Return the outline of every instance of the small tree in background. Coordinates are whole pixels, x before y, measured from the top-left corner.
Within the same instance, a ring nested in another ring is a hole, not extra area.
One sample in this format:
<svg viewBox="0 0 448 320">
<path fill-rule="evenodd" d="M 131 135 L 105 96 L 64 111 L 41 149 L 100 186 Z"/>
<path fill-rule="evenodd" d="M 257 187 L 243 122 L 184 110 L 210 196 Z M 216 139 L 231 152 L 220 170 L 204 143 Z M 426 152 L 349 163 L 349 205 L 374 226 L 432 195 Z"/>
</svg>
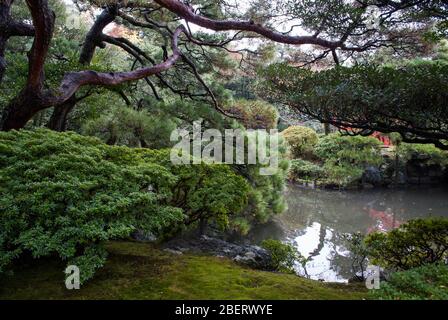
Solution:
<svg viewBox="0 0 448 320">
<path fill-rule="evenodd" d="M 277 128 L 278 121 L 279 117 L 278 113 L 274 106 L 264 101 L 260 100 L 251 100 L 239 99 L 231 103 L 231 106 L 228 107 L 229 112 L 240 117 L 239 121 L 243 124 L 246 129 L 264 129 L 268 130 Z"/>
</svg>

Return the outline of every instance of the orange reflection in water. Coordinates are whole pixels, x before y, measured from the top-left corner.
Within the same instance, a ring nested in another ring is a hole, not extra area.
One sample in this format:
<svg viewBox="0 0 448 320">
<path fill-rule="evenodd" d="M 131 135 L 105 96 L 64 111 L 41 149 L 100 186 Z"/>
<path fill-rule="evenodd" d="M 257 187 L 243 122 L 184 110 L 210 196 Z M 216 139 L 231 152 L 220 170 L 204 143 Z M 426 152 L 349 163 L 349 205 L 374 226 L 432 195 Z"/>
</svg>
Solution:
<svg viewBox="0 0 448 320">
<path fill-rule="evenodd" d="M 390 207 L 384 211 L 379 211 L 373 208 L 365 208 L 368 212 L 369 216 L 372 220 L 373 225 L 368 228 L 367 232 L 370 233 L 380 231 L 386 232 L 399 227 L 403 222 L 397 219 L 395 214 Z"/>
</svg>

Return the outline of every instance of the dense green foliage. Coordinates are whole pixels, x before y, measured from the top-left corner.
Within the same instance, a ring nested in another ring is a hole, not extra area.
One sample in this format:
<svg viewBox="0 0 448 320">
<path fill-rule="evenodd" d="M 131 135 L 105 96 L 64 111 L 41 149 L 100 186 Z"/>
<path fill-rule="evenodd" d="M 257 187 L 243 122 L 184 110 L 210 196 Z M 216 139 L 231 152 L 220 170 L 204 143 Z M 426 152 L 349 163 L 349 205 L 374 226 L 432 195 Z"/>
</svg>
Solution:
<svg viewBox="0 0 448 320">
<path fill-rule="evenodd" d="M 276 109 L 271 105 L 264 101 L 260 100 L 249 100 L 239 99 L 231 102 L 227 108 L 231 114 L 239 116 L 239 120 L 246 129 L 266 129 L 268 130 L 277 128 L 278 117 L 278 113 Z"/>
<path fill-rule="evenodd" d="M 399 132 L 409 141 L 417 143 L 434 143 L 443 148 L 448 137 L 446 133 L 448 122 L 446 110 L 446 103 L 448 99 L 448 65 L 444 63 L 427 63 L 411 64 L 400 67 L 361 65 L 354 67 L 339 67 L 319 72 L 297 68 L 283 64 L 270 66 L 262 71 L 261 75 L 264 79 L 259 92 L 271 100 L 283 103 L 315 119 L 332 124 L 342 129 L 352 128 L 366 134 L 378 131 L 386 133 Z"/>
<path fill-rule="evenodd" d="M 146 147 L 156 149 L 169 147 L 171 143 L 169 139 L 171 133 L 175 128 L 176 124 L 173 119 L 167 116 L 157 115 L 151 115 L 146 110 L 142 111 L 137 111 L 133 109 L 124 107 L 120 107 L 111 110 L 110 112 L 99 117 L 86 122 L 83 128 L 83 134 L 97 137 L 108 144 L 113 145 L 122 145 L 132 147 Z"/>
<path fill-rule="evenodd" d="M 375 299 L 394 300 L 448 300 L 448 266 L 444 265 L 434 265 L 428 265 L 405 271 L 393 273 L 390 277 L 387 282 L 382 282 L 380 290 L 373 290 L 370 294 L 371 297 Z"/>
<path fill-rule="evenodd" d="M 364 172 L 367 167 L 372 166 L 378 167 L 383 161 L 379 148 L 381 144 L 377 139 L 369 137 L 355 136 L 344 136 L 336 133 L 326 136 L 320 137 L 315 146 L 311 151 L 315 158 L 313 162 L 307 161 L 299 158 L 292 161 L 290 173 L 290 179 L 297 181 L 316 181 L 323 185 L 347 187 L 356 185 L 361 179 Z"/>
<path fill-rule="evenodd" d="M 374 263 L 389 269 L 398 270 L 408 270 L 414 268 L 420 267 L 426 264 L 444 263 L 448 257 L 448 219 L 444 218 L 430 218 L 428 219 L 419 219 L 413 220 L 387 233 L 374 233 L 369 235 L 365 240 L 369 256 Z"/>
<path fill-rule="evenodd" d="M 397 149 L 397 153 L 401 162 L 405 163 L 410 160 L 417 157 L 423 158 L 427 158 L 427 165 L 438 165 L 441 169 L 448 167 L 448 152 L 441 150 L 433 145 L 412 144 L 406 143 L 400 143 Z"/>
<path fill-rule="evenodd" d="M 246 178 L 251 187 L 249 194 L 248 206 L 246 208 L 243 215 L 239 219 L 230 221 L 236 231 L 248 231 L 252 225 L 268 222 L 273 216 L 283 213 L 287 209 L 287 204 L 284 195 L 286 177 L 289 167 L 289 161 L 283 159 L 282 153 L 285 150 L 279 150 L 280 154 L 279 168 L 273 175 L 261 175 L 259 170 L 265 166 L 259 165 L 245 165 L 241 166 L 235 165 L 233 167 L 238 174 Z"/>
<path fill-rule="evenodd" d="M 313 154 L 313 150 L 319 139 L 317 133 L 312 129 L 307 127 L 297 126 L 291 126 L 282 132 L 282 134 L 288 144 L 290 153 L 292 158 L 301 158 L 306 159 L 311 158 Z"/>
<path fill-rule="evenodd" d="M 292 245 L 286 244 L 277 240 L 269 239 L 263 241 L 260 245 L 268 251 L 271 257 L 272 261 L 272 269 L 276 271 L 289 273 L 294 272 L 294 265 L 297 258 L 297 251 Z"/>
<path fill-rule="evenodd" d="M 333 134 L 321 138 L 315 150 L 316 155 L 325 162 L 324 167 L 327 177 L 329 183 L 348 186 L 359 181 L 366 167 L 371 166 L 380 166 L 382 159 L 379 149 L 381 144 L 376 138 L 356 136 L 342 136 L 338 134 Z"/>
<path fill-rule="evenodd" d="M 300 159 L 295 159 L 291 161 L 290 174 L 290 178 L 294 180 L 296 179 L 299 180 L 311 181 L 315 181 L 319 179 L 323 179 L 325 175 L 325 170 L 319 165 L 312 162 Z"/>
<path fill-rule="evenodd" d="M 243 178 L 234 174 L 229 167 L 218 165 L 172 166 L 169 157 L 169 151 L 156 151 L 107 146 L 96 139 L 83 137 L 73 133 L 58 134 L 47 130 L 0 133 L 0 194 L 0 229 L 0 271 L 5 271 L 15 260 L 28 253 L 37 258 L 55 254 L 69 263 L 75 263 L 82 267 L 82 280 L 90 279 L 95 269 L 103 265 L 105 261 L 105 253 L 100 244 L 106 240 L 125 238 L 137 229 L 159 234 L 164 231 L 193 222 L 202 217 L 221 219 L 244 210 L 248 198 L 249 186 Z"/>
</svg>

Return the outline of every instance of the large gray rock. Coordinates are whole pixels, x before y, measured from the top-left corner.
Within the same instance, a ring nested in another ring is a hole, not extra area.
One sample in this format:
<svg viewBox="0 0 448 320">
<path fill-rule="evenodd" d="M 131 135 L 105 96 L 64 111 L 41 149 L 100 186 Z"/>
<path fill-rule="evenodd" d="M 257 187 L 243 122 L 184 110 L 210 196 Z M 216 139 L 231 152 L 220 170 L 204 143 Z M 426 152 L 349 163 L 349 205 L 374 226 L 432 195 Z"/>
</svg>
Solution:
<svg viewBox="0 0 448 320">
<path fill-rule="evenodd" d="M 363 184 L 369 184 L 375 186 L 380 186 L 384 184 L 383 174 L 382 173 L 379 167 L 370 166 L 368 167 L 367 167 L 363 174 L 362 179 Z"/>
<path fill-rule="evenodd" d="M 222 257 L 227 257 L 235 261 L 249 266 L 253 268 L 264 270 L 271 270 L 272 260 L 268 251 L 258 246 L 252 245 L 243 245 L 232 243 L 220 239 L 209 237 L 204 235 L 197 238 L 184 238 L 174 239 L 164 244 L 163 247 L 176 252 L 187 252 L 207 254 Z"/>
<path fill-rule="evenodd" d="M 132 238 L 137 241 L 144 242 L 153 242 L 157 241 L 157 237 L 152 233 L 150 232 L 146 232 L 138 230 L 132 234 Z"/>
</svg>

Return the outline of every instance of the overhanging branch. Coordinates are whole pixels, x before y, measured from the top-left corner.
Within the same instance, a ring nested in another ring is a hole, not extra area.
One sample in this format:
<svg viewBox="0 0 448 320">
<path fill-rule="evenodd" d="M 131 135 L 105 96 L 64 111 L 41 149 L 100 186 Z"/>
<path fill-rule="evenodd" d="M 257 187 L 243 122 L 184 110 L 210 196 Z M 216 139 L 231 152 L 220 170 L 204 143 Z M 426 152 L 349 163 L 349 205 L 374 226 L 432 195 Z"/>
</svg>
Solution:
<svg viewBox="0 0 448 320">
<path fill-rule="evenodd" d="M 143 79 L 152 75 L 158 74 L 171 68 L 177 61 L 181 57 L 181 53 L 178 47 L 178 39 L 181 33 L 186 33 L 187 31 L 184 26 L 179 26 L 174 32 L 172 43 L 172 49 L 173 53 L 163 62 L 150 67 L 142 68 L 127 72 L 117 72 L 103 73 L 92 71 L 85 71 L 70 73 L 65 75 L 58 90 L 56 95 L 52 95 L 44 101 L 44 106 L 50 106 L 62 103 L 68 99 L 82 87 L 89 85 L 114 86 L 127 82 Z"/>
<path fill-rule="evenodd" d="M 294 45 L 299 45 L 310 44 L 332 49 L 340 48 L 345 49 L 344 41 L 331 41 L 320 38 L 316 36 L 292 36 L 272 30 L 252 21 L 222 20 L 215 20 L 196 14 L 191 7 L 177 0 L 154 0 L 156 3 L 187 21 L 202 27 L 216 31 L 241 31 L 252 32 L 262 36 L 275 42 Z"/>
</svg>

